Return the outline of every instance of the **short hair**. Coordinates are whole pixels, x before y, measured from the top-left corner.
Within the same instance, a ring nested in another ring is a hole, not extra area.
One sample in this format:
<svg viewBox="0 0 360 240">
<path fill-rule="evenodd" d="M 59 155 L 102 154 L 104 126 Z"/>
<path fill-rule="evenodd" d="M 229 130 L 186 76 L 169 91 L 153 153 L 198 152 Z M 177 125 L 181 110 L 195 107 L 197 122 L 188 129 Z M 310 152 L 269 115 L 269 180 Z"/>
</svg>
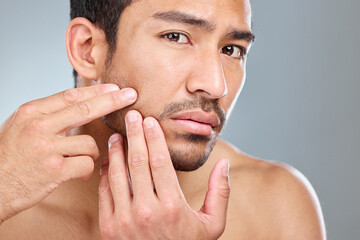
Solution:
<svg viewBox="0 0 360 240">
<path fill-rule="evenodd" d="M 111 58 L 116 49 L 118 26 L 119 20 L 121 15 L 125 8 L 131 4 L 133 0 L 70 0 L 70 16 L 71 20 L 78 17 L 82 17 L 87 19 L 93 23 L 97 27 L 104 31 L 108 45 L 109 49 L 108 55 L 108 59 L 111 60 Z M 74 68 L 73 74 L 75 82 L 75 88 L 77 84 L 77 78 L 78 74 Z"/>
</svg>

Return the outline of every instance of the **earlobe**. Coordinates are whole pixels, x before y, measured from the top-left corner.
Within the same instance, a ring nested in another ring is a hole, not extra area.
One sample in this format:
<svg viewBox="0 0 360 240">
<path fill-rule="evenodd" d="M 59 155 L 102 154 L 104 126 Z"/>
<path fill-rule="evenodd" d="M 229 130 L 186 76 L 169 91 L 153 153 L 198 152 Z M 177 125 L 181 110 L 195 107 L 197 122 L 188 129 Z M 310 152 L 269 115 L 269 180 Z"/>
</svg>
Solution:
<svg viewBox="0 0 360 240">
<path fill-rule="evenodd" d="M 105 36 L 102 30 L 98 29 L 95 25 L 88 20 L 84 18 L 77 18 L 72 20 L 67 30 L 66 36 L 66 40 L 67 54 L 70 61 L 73 67 L 81 77 L 85 80 L 97 80 L 101 77 L 105 64 L 106 59 L 107 47 Z"/>
</svg>

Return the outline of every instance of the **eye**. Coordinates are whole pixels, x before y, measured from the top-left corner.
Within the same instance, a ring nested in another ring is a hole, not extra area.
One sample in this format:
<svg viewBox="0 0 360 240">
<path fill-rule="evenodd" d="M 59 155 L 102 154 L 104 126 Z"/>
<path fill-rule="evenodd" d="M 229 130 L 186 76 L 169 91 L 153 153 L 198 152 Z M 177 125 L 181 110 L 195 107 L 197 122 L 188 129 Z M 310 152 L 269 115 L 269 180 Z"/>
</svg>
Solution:
<svg viewBox="0 0 360 240">
<path fill-rule="evenodd" d="M 246 55 L 246 49 L 244 49 L 244 48 L 232 45 L 230 45 L 221 49 L 221 53 L 222 53 L 234 58 L 243 59 Z"/>
<path fill-rule="evenodd" d="M 170 41 L 175 42 L 181 44 L 186 44 L 190 43 L 189 37 L 182 33 L 176 32 L 170 32 L 172 33 L 167 33 L 160 36 L 163 38 L 165 38 L 169 40 Z"/>
</svg>

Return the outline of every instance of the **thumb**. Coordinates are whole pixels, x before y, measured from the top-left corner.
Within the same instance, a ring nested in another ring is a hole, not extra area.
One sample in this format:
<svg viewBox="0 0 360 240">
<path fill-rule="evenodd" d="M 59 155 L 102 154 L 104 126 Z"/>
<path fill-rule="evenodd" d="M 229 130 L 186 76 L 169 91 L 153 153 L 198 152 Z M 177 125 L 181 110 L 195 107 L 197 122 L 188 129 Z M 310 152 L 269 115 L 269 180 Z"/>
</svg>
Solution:
<svg viewBox="0 0 360 240">
<path fill-rule="evenodd" d="M 203 207 L 200 211 L 207 215 L 210 219 L 212 230 L 217 230 L 223 232 L 225 227 L 227 210 L 228 203 L 230 194 L 229 171 L 229 160 L 223 159 L 217 162 L 210 175 L 208 186 L 208 191 L 206 195 Z"/>
</svg>

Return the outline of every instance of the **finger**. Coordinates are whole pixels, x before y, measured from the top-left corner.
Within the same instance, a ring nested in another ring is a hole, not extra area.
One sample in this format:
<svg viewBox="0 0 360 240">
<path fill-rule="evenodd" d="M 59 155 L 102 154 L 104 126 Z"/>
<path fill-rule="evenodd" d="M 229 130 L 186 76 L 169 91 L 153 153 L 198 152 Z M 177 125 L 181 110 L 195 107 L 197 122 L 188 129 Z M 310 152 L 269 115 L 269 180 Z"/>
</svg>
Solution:
<svg viewBox="0 0 360 240">
<path fill-rule="evenodd" d="M 94 162 L 92 158 L 88 156 L 78 156 L 74 157 L 68 157 L 64 159 L 62 169 L 62 173 L 66 180 L 68 180 L 76 178 L 88 178 L 92 173 L 94 169 Z"/>
<path fill-rule="evenodd" d="M 143 129 L 142 124 L 142 118 L 139 112 L 133 110 L 128 112 L 125 118 L 126 120 L 127 137 L 128 147 L 128 163 L 134 197 L 134 201 L 140 198 L 144 199 L 148 199 L 153 195 L 153 191 L 151 174 L 149 165 L 148 160 L 148 153 L 147 146 L 145 141 Z"/>
<path fill-rule="evenodd" d="M 45 114 L 53 113 L 73 104 L 79 102 L 92 98 L 106 94 L 106 93 L 119 90 L 118 86 L 114 84 L 101 84 L 88 87 L 68 89 L 68 90 L 55 94 L 51 96 L 36 100 L 32 101 L 31 104 L 37 105 L 37 110 Z"/>
<path fill-rule="evenodd" d="M 135 102 L 137 96 L 135 90 L 130 88 L 126 88 L 119 91 L 111 92 L 104 95 L 93 98 L 74 104 L 63 109 L 55 113 L 51 114 L 46 117 L 49 127 L 52 131 L 57 133 L 69 130 L 76 127 L 83 125 L 93 120 L 115 111 L 123 108 Z"/>
<path fill-rule="evenodd" d="M 88 135 L 77 135 L 75 136 L 63 137 L 59 137 L 56 142 L 56 146 L 57 148 L 63 156 L 74 156 L 83 155 L 90 156 L 94 161 L 98 159 L 99 155 L 99 150 L 95 141 L 94 138 Z"/>
<path fill-rule="evenodd" d="M 204 204 L 201 211 L 209 216 L 212 221 L 213 225 L 211 226 L 212 230 L 224 231 L 226 221 L 227 209 L 230 194 L 229 175 L 228 177 L 229 169 L 229 160 L 223 159 L 217 162 L 210 175 L 208 186 L 208 191 L 205 198 Z"/>
<path fill-rule="evenodd" d="M 144 127 L 147 145 L 148 145 L 149 155 L 150 161 L 149 159 L 154 184 L 157 194 L 160 199 L 164 199 L 170 196 L 177 197 L 181 195 L 182 196 L 177 177 L 176 173 L 171 160 L 166 141 L 162 130 L 158 122 L 152 117 L 149 117 L 144 120 Z"/>
<path fill-rule="evenodd" d="M 102 166 L 100 175 L 99 190 L 99 219 L 100 223 L 104 222 L 112 216 L 114 212 L 114 202 L 110 186 L 109 178 L 108 173 L 109 164 L 105 164 L 107 165 Z"/>
<path fill-rule="evenodd" d="M 112 194 L 114 199 L 115 205 L 115 211 L 120 209 L 123 213 L 125 209 L 130 209 L 131 199 L 131 195 L 128 176 L 125 163 L 126 161 L 122 136 L 119 134 L 115 134 L 110 137 L 109 142 L 109 180 Z"/>
</svg>

